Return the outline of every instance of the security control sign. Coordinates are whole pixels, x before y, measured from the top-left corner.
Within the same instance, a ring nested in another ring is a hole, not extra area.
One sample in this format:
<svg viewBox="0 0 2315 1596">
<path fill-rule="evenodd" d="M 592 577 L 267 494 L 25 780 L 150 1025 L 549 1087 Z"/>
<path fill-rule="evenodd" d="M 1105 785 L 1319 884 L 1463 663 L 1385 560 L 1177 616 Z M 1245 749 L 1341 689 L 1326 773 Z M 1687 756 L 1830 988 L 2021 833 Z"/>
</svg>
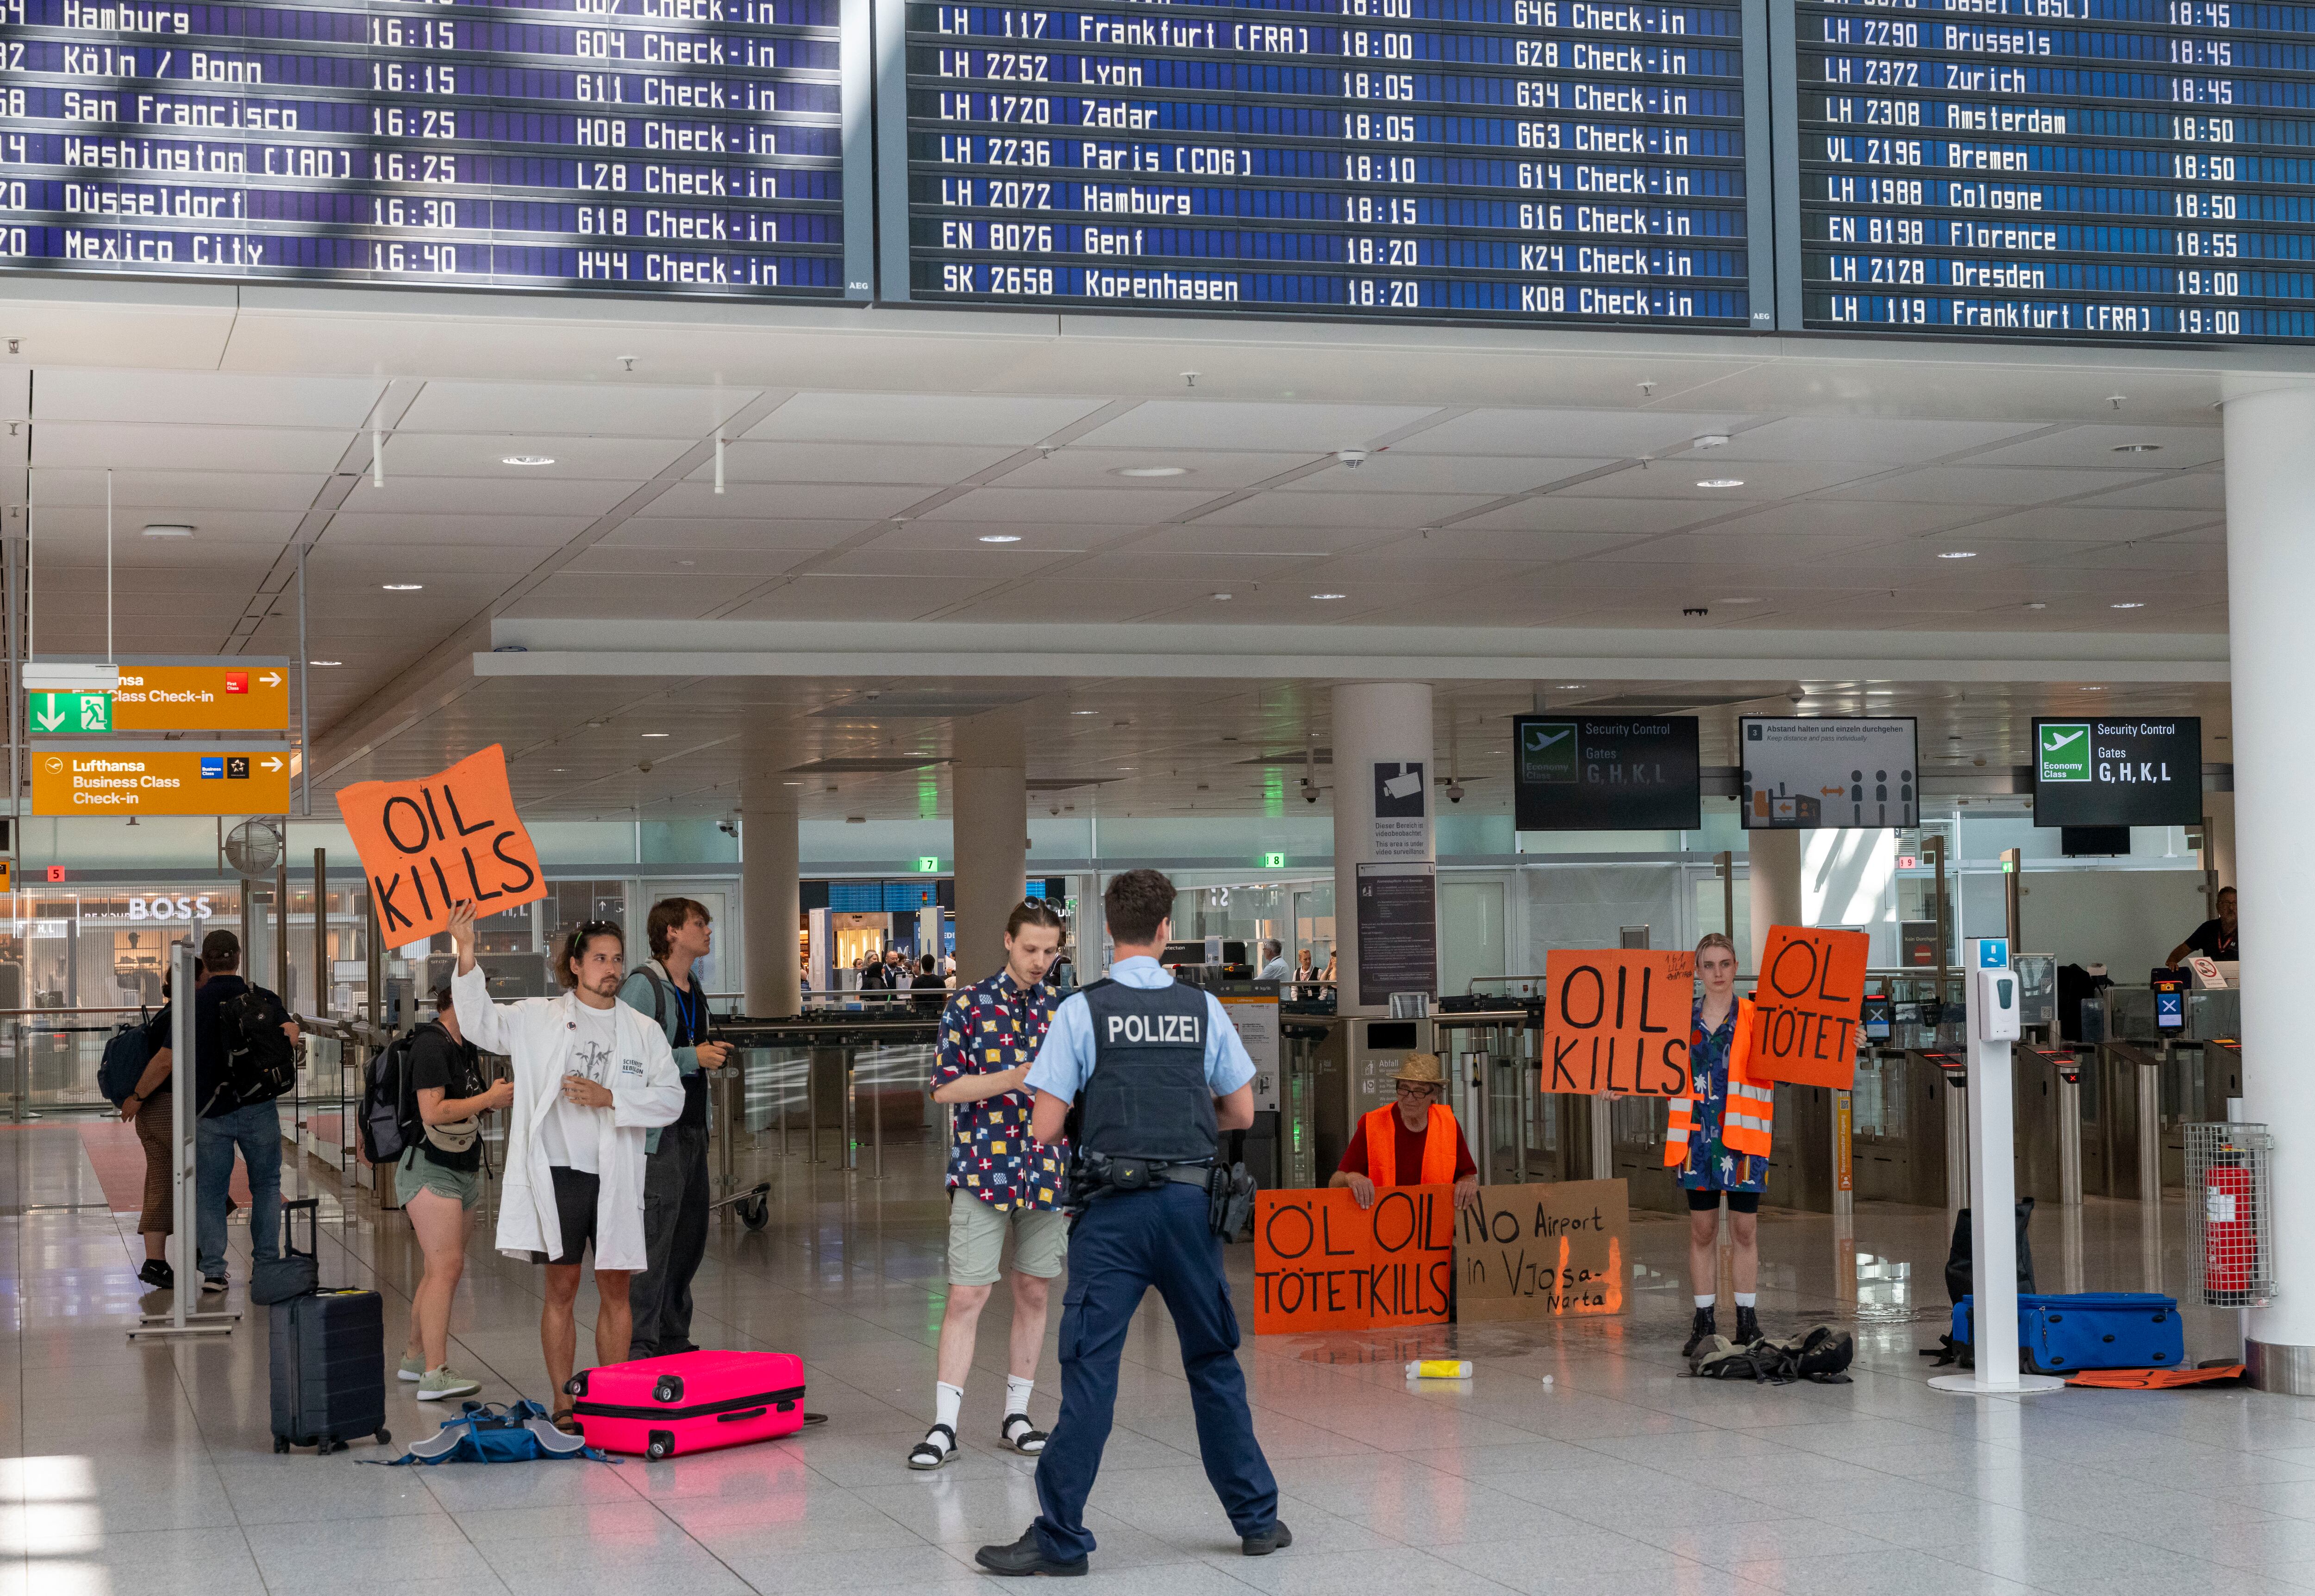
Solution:
<svg viewBox="0 0 2315 1596">
<path fill-rule="evenodd" d="M 33 812 L 40 816 L 92 815 L 217 816 L 285 813 L 288 808 L 290 760 L 280 749 L 210 753 L 176 744 L 165 749 L 118 745 L 84 749 L 36 748 L 31 758 Z"/>
<path fill-rule="evenodd" d="M 1701 825 L 1698 721 L 1692 717 L 1568 717 L 1514 716 L 1515 829 L 1524 831 L 1697 829 Z"/>
<path fill-rule="evenodd" d="M 1910 828 L 1919 824 L 1917 725 L 1913 718 L 1861 719 L 1742 717 L 1739 723 L 1741 822 L 1746 829 L 1804 829 L 1852 828 Z"/>
<path fill-rule="evenodd" d="M 2172 717 L 2162 719 L 2036 719 L 2033 723 L 2035 755 L 2035 821 L 2037 826 L 2165 826 L 2195 824 L 2204 813 L 2200 717 Z"/>
</svg>

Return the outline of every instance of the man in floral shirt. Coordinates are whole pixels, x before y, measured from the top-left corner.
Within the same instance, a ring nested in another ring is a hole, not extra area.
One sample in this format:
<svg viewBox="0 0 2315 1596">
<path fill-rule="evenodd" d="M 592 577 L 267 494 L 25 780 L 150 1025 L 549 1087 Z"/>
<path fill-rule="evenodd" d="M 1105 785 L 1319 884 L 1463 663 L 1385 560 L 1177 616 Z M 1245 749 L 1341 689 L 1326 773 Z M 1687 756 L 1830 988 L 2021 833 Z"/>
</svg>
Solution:
<svg viewBox="0 0 2315 1596">
<path fill-rule="evenodd" d="M 1011 1355 L 1000 1440 L 1029 1456 L 1042 1451 L 1046 1437 L 1026 1416 L 1046 1324 L 1050 1284 L 1065 1261 L 1069 1221 L 1058 1208 L 1067 1157 L 1065 1146 L 1039 1143 L 1031 1135 L 1032 1102 L 1022 1084 L 1040 1049 L 1057 1000 L 1043 979 L 1061 944 L 1062 924 L 1057 910 L 1041 900 L 1026 900 L 1014 909 L 1006 927 L 1007 968 L 987 980 L 956 990 L 944 1011 L 932 1095 L 954 1109 L 946 1186 L 949 1190 L 948 1294 L 939 1338 L 935 1423 L 907 1459 L 911 1469 L 937 1469 L 957 1454 L 957 1419 L 974 1351 L 979 1317 L 998 1280 L 1007 1231 L 1013 1242 Z"/>
</svg>

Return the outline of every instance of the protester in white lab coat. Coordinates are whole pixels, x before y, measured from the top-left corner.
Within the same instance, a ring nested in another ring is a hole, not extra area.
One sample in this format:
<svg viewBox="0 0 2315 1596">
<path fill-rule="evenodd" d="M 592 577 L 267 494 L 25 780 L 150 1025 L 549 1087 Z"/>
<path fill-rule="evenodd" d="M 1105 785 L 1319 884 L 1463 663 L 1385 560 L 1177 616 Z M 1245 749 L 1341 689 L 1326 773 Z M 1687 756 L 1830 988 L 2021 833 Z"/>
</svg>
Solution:
<svg viewBox="0 0 2315 1596">
<path fill-rule="evenodd" d="M 458 962 L 451 990 L 459 1029 L 478 1049 L 511 1058 L 514 1086 L 496 1241 L 504 1255 L 546 1265 L 541 1335 L 557 1425 L 574 1432 L 578 1426 L 563 1397 L 576 1356 L 575 1300 L 585 1250 L 592 1242 L 599 1300 L 595 1355 L 604 1364 L 625 1361 L 631 1342 L 628 1278 L 647 1266 L 643 1213 L 647 1130 L 677 1120 L 685 1102 L 680 1076 L 664 1033 L 646 1016 L 616 1001 L 624 971 L 624 934 L 610 921 L 589 921 L 569 935 L 556 950 L 555 972 L 564 993 L 493 1005 L 476 962 L 474 908 L 460 903 L 449 922 Z"/>
</svg>

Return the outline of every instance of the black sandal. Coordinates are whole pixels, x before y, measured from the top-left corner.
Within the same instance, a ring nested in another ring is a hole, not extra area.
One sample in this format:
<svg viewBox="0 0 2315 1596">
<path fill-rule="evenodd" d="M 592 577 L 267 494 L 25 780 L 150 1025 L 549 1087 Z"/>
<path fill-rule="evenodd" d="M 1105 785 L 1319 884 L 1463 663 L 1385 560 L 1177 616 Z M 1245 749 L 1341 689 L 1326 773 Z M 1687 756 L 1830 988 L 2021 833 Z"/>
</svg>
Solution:
<svg viewBox="0 0 2315 1596">
<path fill-rule="evenodd" d="M 916 1445 L 909 1455 L 908 1467 L 913 1470 L 928 1471 L 941 1467 L 958 1454 L 958 1444 L 953 1428 L 943 1423 L 936 1423 L 928 1430 L 926 1439 Z M 935 1445 L 931 1437 L 936 1433 L 947 1437 L 947 1445 L 945 1450 Z"/>
<path fill-rule="evenodd" d="M 583 1435 L 583 1429 L 573 1408 L 565 1408 L 554 1412 L 549 1420 L 554 1428 L 566 1434 Z"/>
<path fill-rule="evenodd" d="M 1036 1430 L 1026 1414 L 1020 1413 L 1007 1414 L 1000 1426 L 1000 1439 L 1007 1445 L 1024 1455 L 1036 1456 L 1043 1450 L 1048 1439 L 1047 1432 Z M 1018 1433 L 1014 1430 L 1016 1424 L 1022 1427 Z"/>
</svg>

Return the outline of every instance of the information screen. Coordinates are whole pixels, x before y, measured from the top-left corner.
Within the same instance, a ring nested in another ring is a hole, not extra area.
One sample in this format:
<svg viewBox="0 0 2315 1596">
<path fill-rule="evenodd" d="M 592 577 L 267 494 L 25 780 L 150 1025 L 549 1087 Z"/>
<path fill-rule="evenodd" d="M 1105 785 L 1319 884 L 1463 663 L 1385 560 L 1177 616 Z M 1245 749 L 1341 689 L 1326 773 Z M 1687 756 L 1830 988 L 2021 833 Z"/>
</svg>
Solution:
<svg viewBox="0 0 2315 1596">
<path fill-rule="evenodd" d="M 839 0 L 570 0 L 526 4 L 178 3 L 174 0 L 0 0 L 0 259 L 63 271 L 835 297 L 843 294 Z"/>
<path fill-rule="evenodd" d="M 2200 717 L 2173 717 L 2160 720 L 2036 719 L 2033 723 L 2036 751 L 2035 822 L 2039 827 L 2108 827 L 2193 825 L 2204 817 Z"/>
<path fill-rule="evenodd" d="M 1093 0 L 1083 5 L 908 4 L 906 276 L 912 298 L 1226 312 L 1234 310 L 1743 329 L 1752 324 L 1741 6 L 1636 0 L 1264 0 L 1156 6 Z"/>
<path fill-rule="evenodd" d="M 1514 817 L 1517 830 L 1694 829 L 1700 828 L 1700 780 L 1698 721 L 1693 717 L 1568 717 L 1515 715 Z"/>
<path fill-rule="evenodd" d="M 1917 722 L 1910 717 L 1871 719 L 1740 717 L 1740 814 L 1743 829 L 1911 828 L 1919 824 Z"/>
<path fill-rule="evenodd" d="M 2213 0 L 1907 0 L 1887 5 L 1798 0 L 1799 206 L 1803 323 L 1808 328 L 2160 341 L 2315 337 L 2315 102 L 2314 7 Z"/>
</svg>

